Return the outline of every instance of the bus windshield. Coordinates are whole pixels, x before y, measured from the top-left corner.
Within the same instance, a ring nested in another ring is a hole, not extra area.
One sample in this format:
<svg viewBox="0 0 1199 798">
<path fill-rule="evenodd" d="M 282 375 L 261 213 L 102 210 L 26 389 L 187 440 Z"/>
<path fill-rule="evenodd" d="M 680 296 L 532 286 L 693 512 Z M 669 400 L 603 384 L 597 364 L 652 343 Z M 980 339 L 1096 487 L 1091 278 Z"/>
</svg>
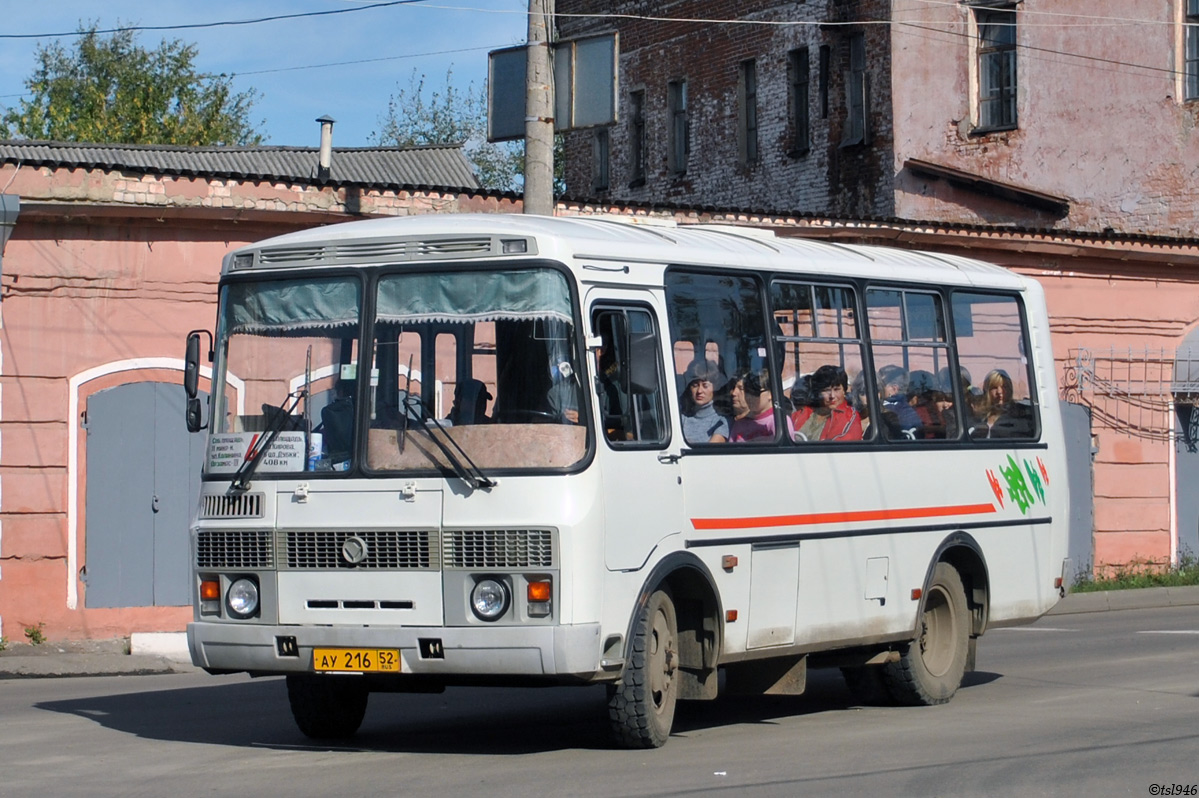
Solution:
<svg viewBox="0 0 1199 798">
<path fill-rule="evenodd" d="M 349 469 L 353 436 L 352 385 L 355 375 L 361 319 L 361 287 L 356 277 L 230 283 L 222 288 L 218 328 L 212 430 L 205 473 L 226 475 L 238 471 L 247 451 L 265 432 L 278 431 L 257 468 L 259 473 Z"/>
<path fill-rule="evenodd" d="M 370 471 L 393 472 L 447 467 L 457 453 L 481 469 L 565 468 L 581 460 L 587 449 L 586 429 L 580 425 L 581 380 L 576 329 L 567 280 L 552 268 L 384 275 L 378 283 L 372 341 L 368 352 L 372 377 L 367 405 L 369 429 L 366 466 Z"/>
<path fill-rule="evenodd" d="M 385 274 L 377 281 L 371 337 L 365 349 L 361 345 L 363 284 L 354 276 L 229 283 L 223 288 L 218 332 L 213 429 L 205 468 L 208 475 L 233 475 L 243 484 L 247 454 L 266 443 L 268 449 L 249 469 L 258 474 L 302 472 L 435 473 L 477 473 L 481 470 L 568 468 L 584 458 L 588 439 L 579 410 L 582 387 L 576 326 L 567 280 L 560 272 L 544 269 Z M 366 458 L 357 460 L 365 438 Z"/>
</svg>

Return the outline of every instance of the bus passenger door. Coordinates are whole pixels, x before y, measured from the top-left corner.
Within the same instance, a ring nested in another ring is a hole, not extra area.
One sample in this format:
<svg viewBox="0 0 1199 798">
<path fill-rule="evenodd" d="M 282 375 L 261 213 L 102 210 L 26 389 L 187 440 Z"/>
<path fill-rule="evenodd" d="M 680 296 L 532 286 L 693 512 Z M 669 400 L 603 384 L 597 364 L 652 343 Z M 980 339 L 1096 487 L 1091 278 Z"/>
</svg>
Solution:
<svg viewBox="0 0 1199 798">
<path fill-rule="evenodd" d="M 649 294 L 637 293 L 641 301 L 632 301 L 630 292 L 597 298 L 595 291 L 589 298 L 592 336 L 591 361 L 594 371 L 592 395 L 599 434 L 597 458 L 601 471 L 605 525 L 605 560 L 610 570 L 634 570 L 643 566 L 662 537 L 681 531 L 682 507 L 677 445 L 672 440 L 659 322 Z"/>
</svg>

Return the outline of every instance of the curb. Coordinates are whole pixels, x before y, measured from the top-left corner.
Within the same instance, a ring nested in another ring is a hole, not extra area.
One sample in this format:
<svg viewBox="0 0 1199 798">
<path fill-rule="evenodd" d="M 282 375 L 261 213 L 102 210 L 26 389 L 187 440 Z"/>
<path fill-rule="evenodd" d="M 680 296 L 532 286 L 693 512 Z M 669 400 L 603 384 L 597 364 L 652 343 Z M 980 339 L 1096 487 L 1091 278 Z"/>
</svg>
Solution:
<svg viewBox="0 0 1199 798">
<path fill-rule="evenodd" d="M 1187 586 L 1183 587 L 1165 587 L 1080 593 L 1069 594 L 1047 613 L 1047 615 L 1062 615 L 1110 611 L 1199 605 L 1199 586 Z"/>
</svg>

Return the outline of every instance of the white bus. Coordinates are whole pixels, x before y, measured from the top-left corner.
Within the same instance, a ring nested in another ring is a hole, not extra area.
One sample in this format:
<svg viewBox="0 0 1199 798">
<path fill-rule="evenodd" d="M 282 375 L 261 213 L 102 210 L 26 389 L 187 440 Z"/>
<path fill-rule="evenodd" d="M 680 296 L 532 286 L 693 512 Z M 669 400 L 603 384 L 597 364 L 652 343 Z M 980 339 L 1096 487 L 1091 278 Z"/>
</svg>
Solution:
<svg viewBox="0 0 1199 798">
<path fill-rule="evenodd" d="M 457 685 L 606 684 L 614 739 L 628 747 L 660 747 L 669 737 L 677 701 L 713 699 L 719 692 L 800 693 L 809 667 L 838 667 L 861 700 L 924 705 L 947 702 L 974 665 L 976 640 L 989 627 L 1033 621 L 1053 606 L 1063 589 L 1069 499 L 1047 313 L 1039 284 L 992 265 L 947 255 L 815 242 L 752 229 L 506 215 L 432 215 L 341 224 L 273 238 L 228 254 L 223 265 L 207 414 L 197 393 L 203 333 L 188 338 L 188 427 L 208 427 L 208 447 L 193 539 L 195 615 L 187 634 L 194 663 L 212 673 L 284 674 L 297 726 L 309 737 L 344 737 L 358 730 L 371 691 L 434 691 Z"/>
</svg>

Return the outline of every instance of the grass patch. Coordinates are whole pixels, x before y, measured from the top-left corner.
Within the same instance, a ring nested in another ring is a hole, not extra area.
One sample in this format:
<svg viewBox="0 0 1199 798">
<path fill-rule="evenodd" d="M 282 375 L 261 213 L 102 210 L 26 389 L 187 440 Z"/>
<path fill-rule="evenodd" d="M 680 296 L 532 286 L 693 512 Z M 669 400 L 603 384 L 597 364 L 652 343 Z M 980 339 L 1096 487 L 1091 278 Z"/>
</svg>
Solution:
<svg viewBox="0 0 1199 798">
<path fill-rule="evenodd" d="M 1111 567 L 1097 577 L 1093 576 L 1083 577 L 1073 585 L 1070 592 L 1090 592 L 1158 587 L 1174 587 L 1199 585 L 1199 559 L 1190 555 L 1180 556 L 1178 565 L 1173 567 L 1147 562 L 1135 562 L 1127 565 Z"/>
</svg>

